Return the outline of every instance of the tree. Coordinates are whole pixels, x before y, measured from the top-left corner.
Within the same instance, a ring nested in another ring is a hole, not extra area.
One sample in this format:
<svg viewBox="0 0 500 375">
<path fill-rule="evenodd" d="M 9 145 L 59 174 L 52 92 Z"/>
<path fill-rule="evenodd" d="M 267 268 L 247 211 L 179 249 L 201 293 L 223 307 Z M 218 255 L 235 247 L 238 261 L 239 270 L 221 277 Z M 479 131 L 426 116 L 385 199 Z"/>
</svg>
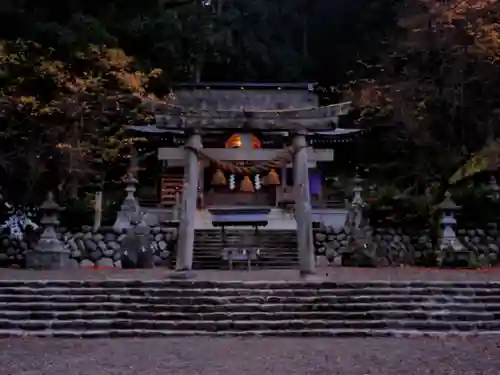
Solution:
<svg viewBox="0 0 500 375">
<path fill-rule="evenodd" d="M 0 139 L 3 160 L 8 161 L 7 167 L 3 168 L 4 181 L 15 182 L 24 182 L 25 189 L 24 194 L 31 193 L 44 175 L 48 181 L 59 181 L 61 191 L 70 186 L 71 196 L 76 197 L 79 181 L 88 181 L 90 176 L 99 175 L 102 181 L 108 179 L 107 171 L 114 171 L 128 144 L 124 125 L 150 122 L 151 117 L 140 104 L 146 98 L 151 98 L 152 94 L 148 93 L 148 87 L 162 72 L 157 70 L 146 73 L 136 70 L 133 59 L 124 54 L 122 50 L 90 45 L 67 56 L 37 43 L 18 40 L 14 42 L 2 42 L 0 58 L 3 69 L 0 80 L 2 99 L 0 103 L 1 128 Z"/>
<path fill-rule="evenodd" d="M 399 162 L 374 166 L 383 171 L 382 176 L 399 177 L 401 184 L 418 184 L 430 180 L 446 181 L 450 176 L 467 158 L 469 154 L 482 148 L 489 139 L 499 136 L 498 109 L 500 97 L 498 67 L 500 52 L 499 24 L 500 4 L 490 0 L 467 1 L 455 0 L 440 2 L 426 0 L 413 0 L 402 3 L 399 10 L 399 33 L 386 40 L 386 47 L 376 63 L 364 63 L 364 72 L 355 82 L 355 92 L 363 94 L 358 96 L 361 112 L 360 122 L 386 121 L 398 125 L 397 142 L 391 139 L 395 151 L 384 156 Z"/>
</svg>

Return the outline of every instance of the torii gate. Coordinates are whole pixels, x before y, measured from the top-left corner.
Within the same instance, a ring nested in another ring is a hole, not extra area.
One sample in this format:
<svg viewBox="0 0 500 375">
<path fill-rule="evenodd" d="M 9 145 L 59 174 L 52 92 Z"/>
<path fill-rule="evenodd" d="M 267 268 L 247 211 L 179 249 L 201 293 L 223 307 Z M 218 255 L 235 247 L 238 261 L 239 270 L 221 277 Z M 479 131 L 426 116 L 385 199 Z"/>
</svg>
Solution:
<svg viewBox="0 0 500 375">
<path fill-rule="evenodd" d="M 182 205 L 183 210 L 179 227 L 179 236 L 176 269 L 185 275 L 192 269 L 194 240 L 194 225 L 196 214 L 196 204 L 199 174 L 199 163 L 197 154 L 192 151 L 202 149 L 202 132 L 213 130 L 230 130 L 234 132 L 250 132 L 255 129 L 264 132 L 290 132 L 292 136 L 294 181 L 297 234 L 300 274 L 306 276 L 314 273 L 315 263 L 312 229 L 312 217 L 309 186 L 309 161 L 333 160 L 333 150 L 321 151 L 309 148 L 306 137 L 312 131 L 332 131 L 332 124 L 337 123 L 339 116 L 347 114 L 350 108 L 350 102 L 327 106 L 302 109 L 272 110 L 261 111 L 257 110 L 212 110 L 204 108 L 197 110 L 161 103 L 149 102 L 154 113 L 158 126 L 166 130 L 181 131 L 189 136 L 184 149 L 170 148 L 159 148 L 158 155 L 160 159 L 181 160 L 185 169 L 183 199 Z M 276 155 L 276 150 L 263 149 L 255 150 L 221 149 L 203 150 L 220 160 L 242 161 L 258 161 L 267 160 Z"/>
</svg>

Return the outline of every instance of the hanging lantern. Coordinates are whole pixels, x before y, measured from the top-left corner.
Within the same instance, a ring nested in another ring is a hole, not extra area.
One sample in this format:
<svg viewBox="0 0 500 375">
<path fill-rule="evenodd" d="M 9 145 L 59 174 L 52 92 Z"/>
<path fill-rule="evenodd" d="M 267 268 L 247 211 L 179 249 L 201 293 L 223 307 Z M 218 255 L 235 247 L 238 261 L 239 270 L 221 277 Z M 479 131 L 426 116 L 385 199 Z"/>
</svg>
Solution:
<svg viewBox="0 0 500 375">
<path fill-rule="evenodd" d="M 250 193 L 254 192 L 254 187 L 251 180 L 250 180 L 249 176 L 244 176 L 244 178 L 241 184 L 240 189 L 242 192 L 246 192 Z"/>
<path fill-rule="evenodd" d="M 225 176 L 221 169 L 217 169 L 212 178 L 212 180 L 211 184 L 215 186 L 220 186 L 228 184 Z"/>
<path fill-rule="evenodd" d="M 279 176 L 275 170 L 276 169 L 270 169 L 270 170 L 267 176 L 266 177 L 266 185 L 274 186 L 279 185 L 280 185 L 280 181 Z"/>
</svg>

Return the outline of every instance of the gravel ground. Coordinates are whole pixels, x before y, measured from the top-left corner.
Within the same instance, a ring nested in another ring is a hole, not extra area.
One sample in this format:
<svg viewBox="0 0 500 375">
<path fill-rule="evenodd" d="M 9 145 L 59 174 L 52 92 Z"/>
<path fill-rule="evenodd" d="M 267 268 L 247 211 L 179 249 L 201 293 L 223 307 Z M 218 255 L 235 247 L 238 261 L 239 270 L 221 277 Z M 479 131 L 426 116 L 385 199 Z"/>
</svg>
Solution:
<svg viewBox="0 0 500 375">
<path fill-rule="evenodd" d="M 496 341 L 489 339 L 288 339 L 255 338 L 249 339 L 225 338 L 177 338 L 173 339 L 58 340 L 54 339 L 30 339 L 0 340 L 0 364 L 3 375 L 187 375 L 344 375 L 423 375 L 427 374 L 444 375 L 498 375 L 500 371 L 500 350 Z"/>
<path fill-rule="evenodd" d="M 374 269 L 360 268 L 317 268 L 317 278 L 336 281 L 361 281 L 384 280 L 407 281 L 405 280 L 432 281 L 500 281 L 500 268 L 495 268 L 480 270 L 446 270 L 415 268 L 378 268 Z M 54 271 L 46 271 L 11 269 L 0 269 L 0 280 L 55 280 L 72 279 L 94 280 L 117 279 L 135 279 L 140 280 L 167 279 L 173 271 L 161 268 L 154 269 L 131 270 L 115 269 L 109 269 L 101 270 L 85 269 Z M 287 280 L 300 280 L 298 270 L 268 270 L 240 271 L 213 271 L 201 270 L 194 272 L 197 280 L 260 280 L 264 281 Z"/>
</svg>

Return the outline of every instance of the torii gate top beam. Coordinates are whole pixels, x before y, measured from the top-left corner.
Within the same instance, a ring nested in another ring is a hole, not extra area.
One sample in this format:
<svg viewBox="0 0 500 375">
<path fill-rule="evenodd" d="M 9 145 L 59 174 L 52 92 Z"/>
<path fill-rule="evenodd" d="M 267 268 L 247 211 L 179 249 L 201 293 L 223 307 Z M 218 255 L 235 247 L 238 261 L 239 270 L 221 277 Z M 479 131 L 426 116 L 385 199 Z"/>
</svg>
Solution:
<svg viewBox="0 0 500 375">
<path fill-rule="evenodd" d="M 257 110 L 213 110 L 204 108 L 199 110 L 161 103 L 151 103 L 151 109 L 155 115 L 157 126 L 167 129 L 210 129 L 247 130 L 254 129 L 264 131 L 318 131 L 331 130 L 338 121 L 339 117 L 348 113 L 351 107 L 351 103 L 347 102 L 321 107 L 315 107 L 302 109 L 270 110 L 261 111 Z"/>
</svg>

